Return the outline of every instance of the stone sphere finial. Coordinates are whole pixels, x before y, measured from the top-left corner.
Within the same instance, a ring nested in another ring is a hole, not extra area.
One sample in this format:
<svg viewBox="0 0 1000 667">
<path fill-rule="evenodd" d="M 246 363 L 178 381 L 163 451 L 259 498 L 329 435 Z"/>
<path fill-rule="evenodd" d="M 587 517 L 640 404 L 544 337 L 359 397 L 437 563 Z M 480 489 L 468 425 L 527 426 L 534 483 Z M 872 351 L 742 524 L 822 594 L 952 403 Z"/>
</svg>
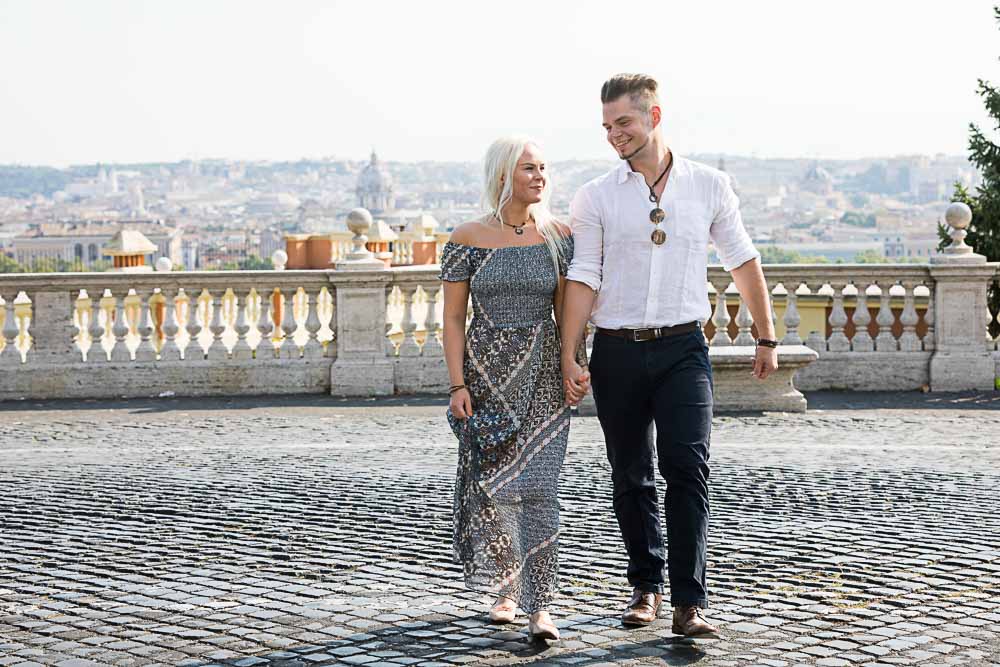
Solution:
<svg viewBox="0 0 1000 667">
<path fill-rule="evenodd" d="M 170 258 L 165 256 L 160 256 L 155 262 L 155 270 L 159 272 L 168 272 L 172 271 L 173 266 L 173 262 Z"/>
<path fill-rule="evenodd" d="M 274 269 L 280 271 L 284 270 L 288 260 L 288 254 L 284 250 L 278 249 L 272 253 L 271 259 Z"/>
<path fill-rule="evenodd" d="M 371 214 L 367 209 L 359 207 L 354 209 L 348 214 L 346 222 L 349 229 L 356 235 L 363 235 L 367 233 L 373 224 L 373 219 Z"/>
<path fill-rule="evenodd" d="M 972 219 L 972 213 L 969 206 L 961 202 L 953 202 L 947 208 L 945 214 L 945 221 L 951 228 L 950 234 L 952 242 L 943 252 L 950 256 L 972 254 L 974 250 L 965 243 L 966 230 Z"/>
<path fill-rule="evenodd" d="M 362 262 L 374 259 L 372 254 L 366 247 L 368 239 L 367 234 L 374 222 L 371 213 L 363 207 L 353 209 L 348 215 L 346 222 L 347 226 L 354 234 L 352 241 L 353 249 L 345 259 L 349 262 Z"/>
<path fill-rule="evenodd" d="M 971 222 L 972 218 L 972 212 L 969 206 L 962 202 L 953 202 L 947 208 L 945 214 L 945 220 L 948 225 L 956 229 L 966 229 Z"/>
</svg>

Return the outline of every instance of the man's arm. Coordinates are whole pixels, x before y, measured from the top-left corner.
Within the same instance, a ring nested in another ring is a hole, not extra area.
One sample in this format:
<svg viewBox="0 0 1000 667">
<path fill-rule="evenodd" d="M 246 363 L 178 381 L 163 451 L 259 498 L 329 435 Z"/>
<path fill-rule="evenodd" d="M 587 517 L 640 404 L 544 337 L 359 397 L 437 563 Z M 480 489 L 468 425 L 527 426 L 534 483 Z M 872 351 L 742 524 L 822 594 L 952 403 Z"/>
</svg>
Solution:
<svg viewBox="0 0 1000 667">
<path fill-rule="evenodd" d="M 582 338 L 601 283 L 603 260 L 603 225 L 586 189 L 582 188 L 576 194 L 571 204 L 570 219 L 574 237 L 574 254 L 566 276 L 561 315 L 561 363 L 567 400 L 571 404 L 577 404 L 589 390 L 590 374 L 576 360 L 576 350 Z"/>
<path fill-rule="evenodd" d="M 773 340 L 775 336 L 774 325 L 771 317 L 770 296 L 760 264 L 760 257 L 744 227 L 739 209 L 739 201 L 727 177 L 722 176 L 716 184 L 716 212 L 709 232 L 725 269 L 731 273 L 733 280 L 755 323 L 759 337 Z M 751 374 L 762 381 L 777 368 L 777 353 L 773 348 L 758 345 Z"/>
<path fill-rule="evenodd" d="M 589 390 L 590 374 L 577 361 L 576 350 L 585 332 L 585 327 L 590 315 L 596 295 L 590 287 L 580 282 L 566 280 L 562 306 L 561 347 L 561 364 L 568 404 L 577 404 Z"/>
<path fill-rule="evenodd" d="M 731 274 L 742 299 L 743 299 L 756 326 L 759 338 L 775 340 L 774 325 L 771 316 L 770 297 L 763 272 L 758 259 L 753 259 L 732 270 Z M 777 369 L 777 354 L 775 349 L 763 346 L 757 346 L 752 374 L 762 381 Z"/>
</svg>

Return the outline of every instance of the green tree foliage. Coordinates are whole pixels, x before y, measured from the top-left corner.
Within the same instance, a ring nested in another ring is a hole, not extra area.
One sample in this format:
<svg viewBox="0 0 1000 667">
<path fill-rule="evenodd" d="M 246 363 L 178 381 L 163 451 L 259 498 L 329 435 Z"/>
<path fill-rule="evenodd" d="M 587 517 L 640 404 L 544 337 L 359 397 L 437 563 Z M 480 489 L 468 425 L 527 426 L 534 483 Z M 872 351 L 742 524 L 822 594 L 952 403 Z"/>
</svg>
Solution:
<svg viewBox="0 0 1000 667">
<path fill-rule="evenodd" d="M 874 214 L 864 215 L 858 212 L 849 211 L 844 213 L 840 221 L 842 223 L 854 226 L 866 228 L 874 228 L 876 225 L 876 219 Z"/>
<path fill-rule="evenodd" d="M 967 229 L 966 243 L 978 253 L 986 256 L 989 261 L 1000 261 L 1000 146 L 990 138 L 974 123 L 969 124 L 969 160 L 980 169 L 982 180 L 974 195 L 957 182 L 953 199 L 967 204 L 973 212 L 972 222 Z M 977 92 L 982 99 L 992 123 L 994 132 L 1000 131 L 1000 89 L 979 78 Z M 988 296 L 990 312 L 996 314 L 1000 309 L 1000 285 L 995 280 L 990 286 Z M 939 248 L 944 249 L 950 242 L 947 225 L 938 223 L 938 233 L 941 240 Z M 995 337 L 1000 331 L 1000 326 L 992 321 L 990 331 Z M 994 11 L 995 20 L 1000 24 L 1000 6 L 995 6 Z"/>
<path fill-rule="evenodd" d="M 12 258 L 5 254 L 0 253 L 0 273 L 21 273 L 25 271 L 22 266 Z"/>
<path fill-rule="evenodd" d="M 829 263 L 829 259 L 822 256 L 815 256 L 807 255 L 794 251 L 785 250 L 777 246 L 765 245 L 757 247 L 761 254 L 761 264 L 813 264 L 817 263 L 822 264 Z"/>
<path fill-rule="evenodd" d="M 11 165 L 0 165 L 0 196 L 19 198 L 26 198 L 38 194 L 50 196 L 56 191 L 64 189 L 73 179 L 73 175 L 65 171 L 47 167 L 34 167 Z"/>
<path fill-rule="evenodd" d="M 876 264 L 889 263 L 890 261 L 881 253 L 872 249 L 868 249 L 861 252 L 857 252 L 852 262 L 863 264 Z"/>
</svg>

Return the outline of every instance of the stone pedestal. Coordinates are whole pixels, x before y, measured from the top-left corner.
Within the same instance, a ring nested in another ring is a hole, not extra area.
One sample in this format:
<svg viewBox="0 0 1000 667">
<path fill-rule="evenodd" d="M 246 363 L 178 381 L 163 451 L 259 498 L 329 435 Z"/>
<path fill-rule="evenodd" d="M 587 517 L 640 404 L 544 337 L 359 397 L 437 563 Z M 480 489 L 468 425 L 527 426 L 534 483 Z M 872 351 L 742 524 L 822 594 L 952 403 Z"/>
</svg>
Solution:
<svg viewBox="0 0 1000 667">
<path fill-rule="evenodd" d="M 337 358 L 331 367 L 330 393 L 336 396 L 384 396 L 394 394 L 394 367 L 391 359 L 386 356 L 385 349 L 386 295 L 384 286 L 380 285 L 373 287 L 336 287 L 337 335 Z"/>
<path fill-rule="evenodd" d="M 28 329 L 34 343 L 28 354 L 36 363 L 47 364 L 57 367 L 61 365 L 80 361 L 81 357 L 73 342 L 76 331 L 72 318 L 74 299 L 74 294 L 68 290 L 55 292 L 41 291 L 29 294 L 32 304 L 32 319 Z"/>
<path fill-rule="evenodd" d="M 930 364 L 930 384 L 933 391 L 991 390 L 995 387 L 996 370 L 991 351 L 986 345 L 989 317 L 987 299 L 988 284 L 997 271 L 996 264 L 987 264 L 985 256 L 977 254 L 964 241 L 973 216 L 970 208 L 962 202 L 953 202 L 946 210 L 945 219 L 950 228 L 951 244 L 939 255 L 931 258 L 930 273 L 935 282 L 934 300 L 935 314 L 935 348 Z"/>
<path fill-rule="evenodd" d="M 990 390 L 994 388 L 996 370 L 991 351 L 986 346 L 988 320 L 987 289 L 989 281 L 996 271 L 996 265 L 987 264 L 983 256 L 966 254 L 958 257 L 943 256 L 932 258 L 931 275 L 934 280 L 935 348 L 930 364 L 930 383 L 932 391 Z"/>
</svg>

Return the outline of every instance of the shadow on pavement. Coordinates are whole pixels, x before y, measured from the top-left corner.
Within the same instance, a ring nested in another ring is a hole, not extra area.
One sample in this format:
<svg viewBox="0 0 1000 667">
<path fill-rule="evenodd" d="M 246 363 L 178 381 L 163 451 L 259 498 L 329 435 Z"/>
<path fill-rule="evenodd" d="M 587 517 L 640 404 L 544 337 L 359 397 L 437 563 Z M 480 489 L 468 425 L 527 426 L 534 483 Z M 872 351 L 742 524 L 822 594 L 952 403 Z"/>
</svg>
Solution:
<svg viewBox="0 0 1000 667">
<path fill-rule="evenodd" d="M 611 648 L 582 647 L 582 642 L 575 640 L 579 633 L 563 629 L 564 640 L 552 644 L 529 640 L 523 626 L 516 630 L 503 630 L 484 621 L 481 625 L 471 625 L 462 619 L 453 618 L 427 622 L 404 622 L 375 629 L 341 640 L 291 647 L 270 653 L 234 656 L 220 661 L 194 659 L 184 662 L 185 667 L 242 664 L 249 658 L 263 659 L 272 667 L 297 667 L 307 665 L 362 664 L 380 659 L 397 663 L 405 658 L 405 664 L 452 664 L 501 665 L 510 663 L 557 664 L 584 666 L 655 657 L 661 664 L 682 666 L 696 664 L 707 657 L 703 643 L 679 637 L 670 636 L 636 641 L 620 640 L 620 644 Z M 492 631 L 477 635 L 482 630 Z"/>
</svg>

